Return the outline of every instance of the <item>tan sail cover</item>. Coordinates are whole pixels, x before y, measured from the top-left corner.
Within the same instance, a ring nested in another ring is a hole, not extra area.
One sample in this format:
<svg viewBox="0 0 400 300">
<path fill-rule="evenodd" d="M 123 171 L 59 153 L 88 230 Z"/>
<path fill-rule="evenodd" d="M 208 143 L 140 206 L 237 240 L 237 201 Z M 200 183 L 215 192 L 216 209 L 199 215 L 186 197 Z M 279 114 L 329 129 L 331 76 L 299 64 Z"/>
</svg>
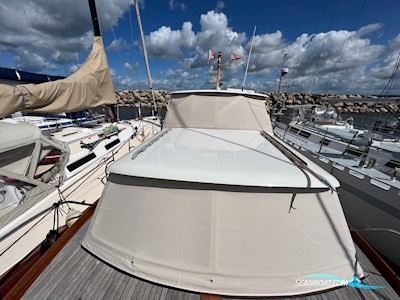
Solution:
<svg viewBox="0 0 400 300">
<path fill-rule="evenodd" d="M 19 85 L 15 87 L 7 85 L 0 84 L 0 117 L 6 116 L 18 111 L 32 111 L 44 113 L 54 113 L 71 112 L 108 104 L 116 104 L 116 98 L 105 52 L 103 43 L 101 37 L 95 36 L 93 42 L 93 48 L 87 59 L 77 72 L 70 76 L 64 79 L 40 84 L 33 84 Z"/>
<path fill-rule="evenodd" d="M 164 127 L 175 128 L 198 128 L 221 129 L 256 130 L 258 131 L 263 130 L 273 135 L 269 116 L 266 111 L 265 101 L 247 97 L 244 95 L 220 93 L 217 90 L 214 95 L 192 94 L 174 94 L 170 103 L 164 123 Z"/>
</svg>

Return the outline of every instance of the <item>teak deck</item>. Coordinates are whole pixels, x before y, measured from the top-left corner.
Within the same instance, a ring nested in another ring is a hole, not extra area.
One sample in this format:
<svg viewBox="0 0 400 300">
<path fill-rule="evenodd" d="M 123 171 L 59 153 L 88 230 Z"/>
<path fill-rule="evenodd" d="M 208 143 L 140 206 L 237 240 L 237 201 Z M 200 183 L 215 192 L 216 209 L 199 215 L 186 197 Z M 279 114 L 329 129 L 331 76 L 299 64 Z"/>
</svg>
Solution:
<svg viewBox="0 0 400 300">
<path fill-rule="evenodd" d="M 88 228 L 89 222 L 87 222 L 64 247 L 42 273 L 24 295 L 23 299 L 140 299 L 163 300 L 174 299 L 185 300 L 200 299 L 200 294 L 180 290 L 159 285 L 140 279 L 116 269 L 95 257 L 80 246 L 80 242 Z M 291 299 L 314 300 L 321 299 L 325 300 L 334 299 L 400 299 L 396 293 L 389 285 L 359 248 L 357 248 L 360 263 L 367 277 L 363 280 L 363 284 L 385 286 L 385 288 L 376 290 L 358 289 L 347 287 L 338 288 L 319 294 L 291 297 L 274 297 L 266 299 Z M 235 299 L 230 297 L 222 297 L 228 300 Z"/>
</svg>

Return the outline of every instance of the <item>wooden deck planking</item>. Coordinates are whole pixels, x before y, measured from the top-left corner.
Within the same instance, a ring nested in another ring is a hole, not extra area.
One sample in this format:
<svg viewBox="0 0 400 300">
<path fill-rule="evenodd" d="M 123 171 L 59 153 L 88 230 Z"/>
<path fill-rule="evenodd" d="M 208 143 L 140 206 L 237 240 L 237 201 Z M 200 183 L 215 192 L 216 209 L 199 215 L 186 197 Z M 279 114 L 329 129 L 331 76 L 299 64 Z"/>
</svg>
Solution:
<svg viewBox="0 0 400 300">
<path fill-rule="evenodd" d="M 163 300 L 199 300 L 201 296 L 197 293 L 193 293 L 163 286 L 139 279 L 124 272 L 118 270 L 110 266 L 89 253 L 79 245 L 88 227 L 88 221 L 53 260 L 24 295 L 23 299 L 124 299 Z M 384 285 L 385 289 L 375 290 L 365 290 L 348 287 L 337 288 L 324 293 L 305 296 L 285 297 L 255 298 L 261 299 L 319 300 L 348 299 L 400 299 L 394 291 L 362 252 L 358 248 L 358 257 L 367 277 L 363 280 L 363 284 L 376 285 Z M 235 297 L 222 297 L 227 300 L 244 299 Z"/>
</svg>

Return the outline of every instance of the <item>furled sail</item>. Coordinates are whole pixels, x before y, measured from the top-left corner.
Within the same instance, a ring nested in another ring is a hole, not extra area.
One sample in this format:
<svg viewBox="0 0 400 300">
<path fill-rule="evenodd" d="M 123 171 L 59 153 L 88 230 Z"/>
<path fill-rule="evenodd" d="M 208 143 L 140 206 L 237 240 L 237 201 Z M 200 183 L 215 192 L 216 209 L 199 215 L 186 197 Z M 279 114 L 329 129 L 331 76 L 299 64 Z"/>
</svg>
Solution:
<svg viewBox="0 0 400 300">
<path fill-rule="evenodd" d="M 110 72 L 109 73 L 108 63 L 101 36 L 94 36 L 92 51 L 77 72 L 67 78 L 55 81 L 38 84 L 28 84 L 15 86 L 4 85 L 0 84 L 0 117 L 6 116 L 18 111 L 33 111 L 43 113 L 54 113 L 71 112 L 103 105 L 116 104 L 116 98 Z"/>
</svg>

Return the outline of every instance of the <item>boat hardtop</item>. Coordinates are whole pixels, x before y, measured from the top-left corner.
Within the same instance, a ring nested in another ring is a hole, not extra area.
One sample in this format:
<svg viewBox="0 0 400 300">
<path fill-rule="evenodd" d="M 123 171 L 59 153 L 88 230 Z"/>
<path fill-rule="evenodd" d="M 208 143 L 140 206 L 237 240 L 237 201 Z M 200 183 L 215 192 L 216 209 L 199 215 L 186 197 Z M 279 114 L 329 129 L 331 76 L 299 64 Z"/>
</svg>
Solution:
<svg viewBox="0 0 400 300">
<path fill-rule="evenodd" d="M 195 90 L 189 91 L 173 92 L 173 98 L 162 132 L 152 140 L 142 145 L 135 151 L 112 165 L 108 170 L 113 173 L 130 176 L 206 183 L 271 187 L 314 188 L 327 188 L 326 184 L 321 181 L 307 171 L 302 170 L 259 133 L 265 131 L 273 135 L 269 118 L 263 101 L 255 100 L 247 96 L 263 97 L 266 95 L 239 91 L 225 90 Z M 337 180 L 326 172 L 325 177 L 331 186 L 339 186 Z M 280 172 L 274 172 L 270 170 L 280 170 Z M 321 169 L 312 164 L 314 168 Z"/>
<path fill-rule="evenodd" d="M 170 130 L 165 129 L 157 141 L 142 145 L 133 156 L 129 154 L 109 168 L 110 173 L 132 176 L 170 180 L 235 185 L 274 187 L 309 188 L 327 188 L 325 184 L 308 172 L 299 168 L 257 131 L 243 130 L 220 130 L 193 128 L 174 128 Z M 326 176 L 332 186 L 338 186 L 336 179 L 330 175 Z M 271 170 L 279 170 L 279 172 L 271 172 Z"/>
</svg>

